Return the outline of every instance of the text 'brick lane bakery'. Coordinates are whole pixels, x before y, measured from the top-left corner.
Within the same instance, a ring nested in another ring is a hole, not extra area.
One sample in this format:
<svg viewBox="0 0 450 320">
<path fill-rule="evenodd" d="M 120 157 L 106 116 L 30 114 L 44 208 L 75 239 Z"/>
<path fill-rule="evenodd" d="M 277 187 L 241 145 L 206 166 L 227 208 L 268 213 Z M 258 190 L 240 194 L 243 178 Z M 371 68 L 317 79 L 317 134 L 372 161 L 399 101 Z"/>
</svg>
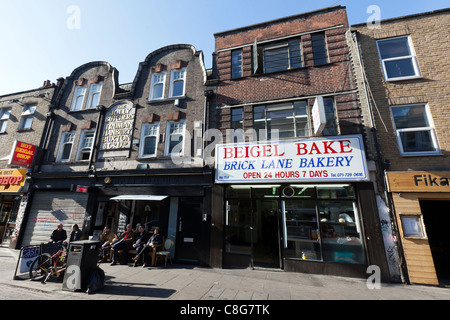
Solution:
<svg viewBox="0 0 450 320">
<path fill-rule="evenodd" d="M 358 135 L 263 142 L 216 145 L 216 183 L 222 190 L 223 200 L 223 265 L 279 268 L 293 271 L 354 276 L 363 276 L 370 261 L 375 256 L 385 260 L 383 245 L 369 241 L 373 232 L 382 232 L 375 227 L 377 214 L 374 186 L 369 177 L 362 136 Z M 381 265 L 387 265 L 382 261 L 376 261 Z"/>
</svg>

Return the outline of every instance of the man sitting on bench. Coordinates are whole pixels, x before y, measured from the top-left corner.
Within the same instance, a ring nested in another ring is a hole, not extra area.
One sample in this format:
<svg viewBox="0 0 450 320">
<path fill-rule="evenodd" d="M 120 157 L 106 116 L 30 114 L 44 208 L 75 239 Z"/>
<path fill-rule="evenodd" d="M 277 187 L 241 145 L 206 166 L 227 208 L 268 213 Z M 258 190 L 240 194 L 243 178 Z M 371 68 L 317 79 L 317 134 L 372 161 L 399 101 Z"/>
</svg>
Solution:
<svg viewBox="0 0 450 320">
<path fill-rule="evenodd" d="M 117 242 L 112 245 L 113 251 L 112 261 L 111 265 L 117 265 L 118 251 L 122 249 L 122 263 L 127 256 L 127 251 L 130 250 L 134 249 L 132 246 L 134 239 L 135 233 L 132 228 L 131 224 L 126 225 L 126 230 L 122 235 L 118 242 Z M 126 259 L 125 261 L 126 264 Z"/>
<path fill-rule="evenodd" d="M 140 252 L 137 252 L 137 255 L 132 259 L 137 263 L 141 257 L 142 255 L 143 257 L 144 262 L 143 266 L 144 268 L 148 266 L 149 264 L 148 257 L 147 253 L 149 253 L 156 249 L 155 248 L 156 246 L 161 244 L 163 239 L 162 235 L 159 232 L 159 227 L 155 227 L 154 232 L 154 233 L 150 238 L 147 243 Z"/>
</svg>

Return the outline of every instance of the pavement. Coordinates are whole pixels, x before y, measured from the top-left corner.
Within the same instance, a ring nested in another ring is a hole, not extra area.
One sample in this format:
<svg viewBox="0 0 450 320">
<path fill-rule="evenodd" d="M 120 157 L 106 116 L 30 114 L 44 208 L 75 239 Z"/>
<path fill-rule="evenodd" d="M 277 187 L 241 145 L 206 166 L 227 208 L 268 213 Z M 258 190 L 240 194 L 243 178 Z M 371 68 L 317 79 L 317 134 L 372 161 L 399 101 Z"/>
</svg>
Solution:
<svg viewBox="0 0 450 320">
<path fill-rule="evenodd" d="M 149 300 L 191 301 L 199 303 L 208 301 L 241 301 L 259 303 L 272 301 L 317 300 L 450 300 L 450 288 L 431 286 L 382 283 L 379 289 L 369 287 L 367 279 L 362 279 L 288 272 L 273 270 L 233 269 L 218 269 L 168 263 L 167 267 L 160 263 L 157 267 L 146 268 L 129 265 L 118 265 L 112 266 L 108 263 L 100 264 L 100 268 L 105 272 L 106 279 L 104 288 L 92 294 L 63 290 L 61 282 L 49 281 L 45 284 L 28 279 L 14 280 L 14 275 L 18 257 L 20 251 L 7 248 L 0 246 L 0 288 L 33 292 L 41 299 L 64 300 Z"/>
</svg>

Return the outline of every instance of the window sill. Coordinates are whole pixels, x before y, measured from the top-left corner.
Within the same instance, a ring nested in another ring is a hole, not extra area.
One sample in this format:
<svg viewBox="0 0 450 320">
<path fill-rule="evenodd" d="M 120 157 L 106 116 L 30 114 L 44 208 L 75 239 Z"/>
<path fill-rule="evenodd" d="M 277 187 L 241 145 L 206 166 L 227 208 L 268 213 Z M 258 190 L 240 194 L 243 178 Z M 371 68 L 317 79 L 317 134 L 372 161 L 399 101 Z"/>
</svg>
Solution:
<svg viewBox="0 0 450 320">
<path fill-rule="evenodd" d="M 431 156 L 441 156 L 443 155 L 442 152 L 438 151 L 440 152 L 432 152 L 414 153 L 409 154 L 407 153 L 401 153 L 400 156 L 403 157 L 414 157 Z"/>
<path fill-rule="evenodd" d="M 386 79 L 385 77 L 385 81 L 387 82 L 396 82 L 401 81 L 414 80 L 423 79 L 423 77 L 421 76 L 411 76 L 407 77 L 402 77 Z"/>
<path fill-rule="evenodd" d="M 87 164 L 90 162 L 87 160 L 80 161 L 82 160 L 78 161 L 70 161 L 58 162 L 54 162 L 51 164 L 57 166 L 64 165 L 78 165 Z"/>
<path fill-rule="evenodd" d="M 146 102 L 147 104 L 164 103 L 173 101 L 177 100 L 181 100 L 186 99 L 186 96 L 184 94 L 183 96 L 173 97 L 166 98 L 162 99 L 148 100 Z"/>
</svg>

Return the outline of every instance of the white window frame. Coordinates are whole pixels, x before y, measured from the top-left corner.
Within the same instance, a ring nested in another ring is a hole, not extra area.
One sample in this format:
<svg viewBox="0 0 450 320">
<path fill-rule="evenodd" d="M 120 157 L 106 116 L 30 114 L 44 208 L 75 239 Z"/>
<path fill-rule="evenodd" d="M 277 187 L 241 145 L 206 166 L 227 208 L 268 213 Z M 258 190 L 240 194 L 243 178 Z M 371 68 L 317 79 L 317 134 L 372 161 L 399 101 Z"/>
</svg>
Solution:
<svg viewBox="0 0 450 320">
<path fill-rule="evenodd" d="M 186 78 L 186 68 L 182 68 L 180 69 L 173 69 L 171 70 L 170 81 L 170 97 L 181 97 L 185 96 Z M 178 81 L 183 81 L 183 91 L 181 95 L 174 96 L 176 95 L 173 94 L 173 90 L 175 82 L 180 82 Z M 177 73 L 182 73 L 183 75 L 183 77 L 175 79 L 175 74 Z"/>
<path fill-rule="evenodd" d="M 413 79 L 422 78 L 418 64 L 416 55 L 412 41 L 410 35 L 406 35 L 404 36 L 394 37 L 382 39 L 377 40 L 377 47 L 381 64 L 382 66 L 384 77 L 386 81 L 395 81 Z M 381 51 L 379 45 L 380 42 L 384 42 L 400 38 L 407 38 L 407 42 L 410 50 L 410 55 L 394 57 L 390 58 L 383 59 L 381 55 Z M 386 69 L 385 62 L 393 61 L 398 60 L 407 59 L 411 59 L 415 74 L 411 76 L 399 77 L 389 77 Z"/>
<path fill-rule="evenodd" d="M 71 108 L 70 110 L 73 111 L 78 111 L 83 110 L 84 102 L 86 94 L 87 86 L 88 85 L 85 85 L 81 86 L 76 86 L 74 90 L 74 94 L 73 96 Z M 82 101 L 79 109 L 75 109 L 79 97 L 80 99 L 81 97 Z"/>
<path fill-rule="evenodd" d="M 0 111 L 0 133 L 5 133 L 10 116 L 11 112 L 11 108 L 1 108 Z"/>
<path fill-rule="evenodd" d="M 24 106 L 19 124 L 19 130 L 27 130 L 31 129 L 35 112 L 37 106 L 35 105 L 27 105 L 25 106 Z M 31 123 L 30 121 L 28 126 L 28 120 L 31 119 Z"/>
<path fill-rule="evenodd" d="M 166 78 L 166 71 L 163 71 L 159 73 L 152 73 L 151 78 L 151 83 L 149 97 L 149 101 L 159 100 L 164 99 L 165 86 Z M 154 91 L 154 87 L 159 84 L 162 84 L 163 86 L 162 92 L 162 96 L 157 98 L 153 98 Z M 162 76 L 162 80 L 161 78 Z"/>
<path fill-rule="evenodd" d="M 93 147 L 95 143 L 94 138 L 95 140 L 95 130 L 89 130 L 91 129 L 87 130 L 82 130 L 81 134 L 78 148 L 77 153 L 77 161 L 88 161 L 87 159 L 83 160 L 82 157 L 83 154 L 88 153 L 84 150 L 89 150 L 89 157 L 90 157 L 93 150 Z M 92 134 L 92 141 L 90 146 L 85 146 L 85 141 L 87 137 L 85 136 L 88 134 Z"/>
<path fill-rule="evenodd" d="M 184 152 L 185 136 L 186 128 L 186 124 L 185 120 L 181 120 L 183 121 L 168 121 L 167 124 L 166 132 L 165 147 L 165 156 L 183 156 Z M 169 151 L 171 139 L 171 137 L 176 135 L 181 135 L 182 137 L 181 147 L 181 151 L 176 153 L 170 153 Z M 171 132 L 173 126 L 180 126 L 178 125 L 182 125 L 182 132 L 176 131 L 178 132 Z"/>
<path fill-rule="evenodd" d="M 98 102 L 100 102 L 101 95 L 103 84 L 103 82 L 98 82 L 100 83 L 94 83 L 90 84 L 89 92 L 88 97 L 88 103 L 86 107 L 86 109 L 91 109 L 97 107 L 98 104 L 94 106 L 92 105 L 93 99 L 95 95 L 98 95 Z"/>
<path fill-rule="evenodd" d="M 139 157 L 144 158 L 148 158 L 155 157 L 157 156 L 157 152 L 159 140 L 159 130 L 160 126 L 159 122 L 157 123 L 145 123 L 142 125 L 142 129 L 140 143 L 139 153 Z M 156 139 L 155 146 L 155 150 L 154 154 L 144 154 L 145 144 L 145 139 L 148 137 L 155 137 Z M 146 128 L 150 128 L 153 127 L 154 131 L 152 133 L 146 134 L 148 132 Z"/>
<path fill-rule="evenodd" d="M 62 134 L 57 157 L 57 162 L 65 162 L 70 161 L 70 157 L 73 149 L 73 145 L 75 136 L 75 131 L 70 131 L 72 132 L 65 132 Z M 71 146 L 69 157 L 66 159 L 62 159 L 62 158 L 64 147 L 66 144 L 70 144 Z M 70 139 L 66 139 L 66 137 L 68 138 Z"/>
<path fill-rule="evenodd" d="M 437 155 L 441 154 L 436 134 L 432 117 L 427 103 L 420 103 L 418 104 L 398 105 L 390 107 L 391 115 L 395 131 L 398 146 L 401 156 L 418 156 Z M 426 119 L 428 122 L 428 126 L 424 127 L 420 127 L 397 129 L 393 113 L 393 108 L 409 107 L 413 106 L 424 106 Z M 430 131 L 430 134 L 434 148 L 434 151 L 405 152 L 403 148 L 401 137 L 401 132 L 414 132 L 416 131 Z"/>
</svg>

